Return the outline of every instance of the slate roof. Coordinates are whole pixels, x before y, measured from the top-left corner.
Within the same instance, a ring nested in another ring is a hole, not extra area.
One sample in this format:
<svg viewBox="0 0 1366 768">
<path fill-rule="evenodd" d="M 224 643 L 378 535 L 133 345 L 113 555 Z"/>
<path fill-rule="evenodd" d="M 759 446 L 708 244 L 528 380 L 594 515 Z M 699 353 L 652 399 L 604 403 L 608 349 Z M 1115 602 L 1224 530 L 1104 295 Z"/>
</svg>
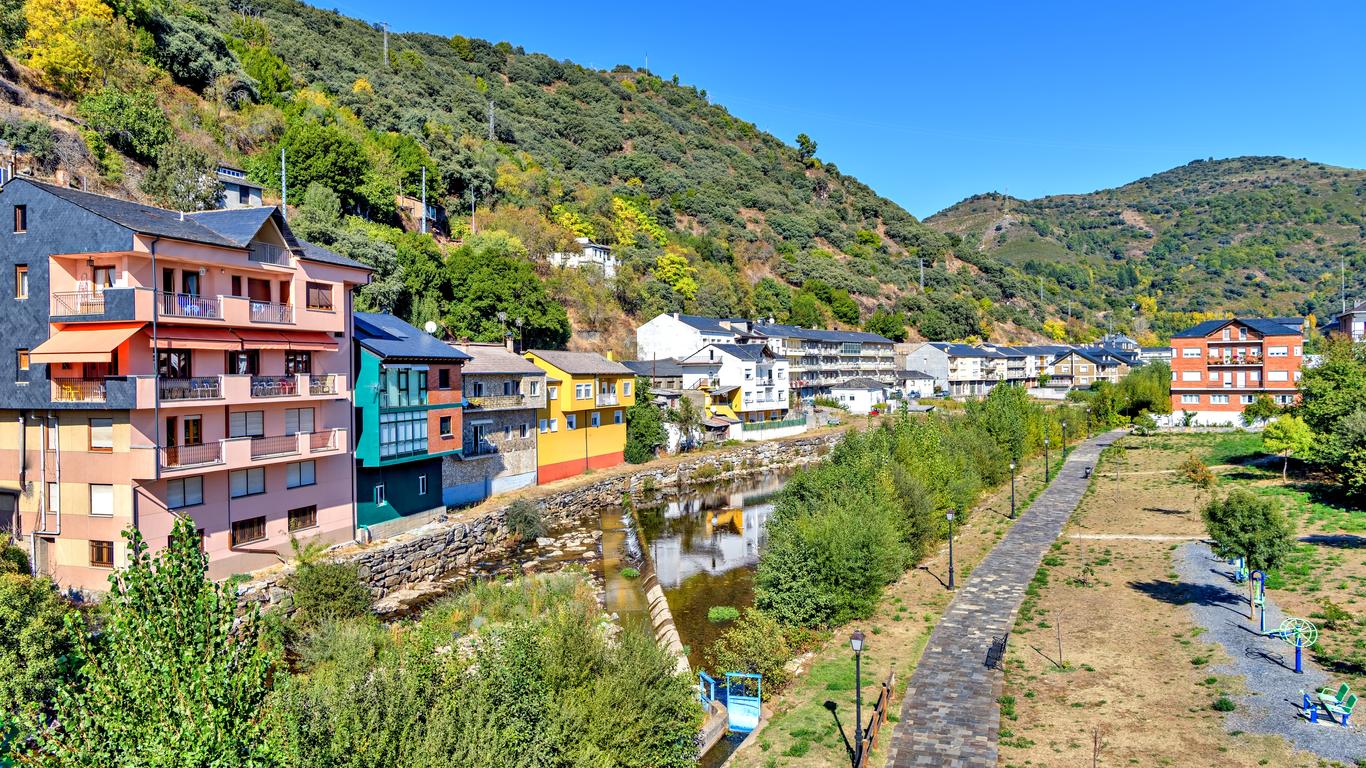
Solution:
<svg viewBox="0 0 1366 768">
<path fill-rule="evenodd" d="M 752 361 L 760 361 L 765 355 L 772 356 L 765 344 L 711 344 L 710 346 L 743 360 Z"/>
<path fill-rule="evenodd" d="M 230 241 L 238 247 L 247 247 L 266 222 L 278 210 L 273 206 L 205 211 L 186 213 L 186 217 L 212 230 Z"/>
<path fill-rule="evenodd" d="M 1303 323 L 1302 319 L 1288 318 L 1237 318 L 1235 319 L 1219 319 L 1204 321 L 1173 335 L 1173 338 L 1203 338 L 1231 323 L 1239 322 L 1265 335 L 1294 335 L 1301 332 L 1296 329 Z M 1286 326 L 1282 321 L 1297 320 L 1296 327 Z"/>
<path fill-rule="evenodd" d="M 947 342 L 931 342 L 930 345 L 945 352 L 950 356 L 961 357 L 991 358 L 997 355 L 987 350 L 975 347 L 970 345 Z"/>
<path fill-rule="evenodd" d="M 1069 354 L 1074 353 L 1083 358 L 1097 365 L 1110 366 L 1116 365 L 1122 362 L 1128 365 L 1127 361 L 1119 359 L 1115 356 L 1102 350 L 1081 348 L 1074 348 L 1058 355 L 1053 362 L 1063 359 Z"/>
<path fill-rule="evenodd" d="M 455 343 L 450 346 L 472 357 L 462 368 L 462 374 L 531 374 L 544 375 L 545 371 L 518 354 L 508 351 L 503 345 L 491 343 L 483 344 L 467 344 Z"/>
<path fill-rule="evenodd" d="M 139 233 L 228 247 L 239 247 L 236 243 L 188 215 L 183 215 L 179 212 L 41 182 L 21 177 L 13 181 L 31 184 L 57 197 L 82 208 L 95 215 Z"/>
<path fill-rule="evenodd" d="M 669 316 L 697 330 L 710 333 L 731 334 L 738 332 L 723 325 L 722 319 L 678 313 L 676 316 L 671 312 Z M 724 321 L 737 322 L 744 322 L 741 320 L 731 318 Z"/>
<path fill-rule="evenodd" d="M 885 388 L 885 384 L 868 377 L 856 377 L 831 386 L 831 389 L 848 389 L 871 390 L 880 390 Z"/>
<path fill-rule="evenodd" d="M 384 359 L 451 361 L 469 360 L 471 356 L 441 341 L 398 318 L 387 314 L 355 312 L 353 316 L 355 337 L 360 345 Z"/>
<path fill-rule="evenodd" d="M 822 329 L 808 329 L 790 325 L 780 324 L 755 324 L 755 330 L 765 335 L 786 338 L 798 338 L 807 340 L 836 342 L 851 341 L 892 344 L 892 340 L 873 333 L 858 331 L 849 331 Z"/>
<path fill-rule="evenodd" d="M 370 271 L 370 267 L 360 262 L 332 251 L 326 248 L 304 240 L 298 240 L 301 249 L 300 256 L 308 260 Z"/>
<path fill-rule="evenodd" d="M 684 371 L 677 358 L 665 358 L 656 360 L 622 361 L 622 365 L 634 371 L 638 376 L 647 377 L 657 376 L 664 377 L 672 377 L 681 376 Z"/>
<path fill-rule="evenodd" d="M 924 372 L 916 370 L 897 371 L 897 377 L 902 379 L 913 380 L 934 380 L 933 376 Z"/>
<path fill-rule="evenodd" d="M 528 354 L 533 354 L 548 363 L 572 375 L 592 375 L 597 374 L 632 375 L 633 371 L 620 363 L 612 361 L 596 353 L 584 352 L 573 352 L 558 350 L 528 350 Z"/>
<path fill-rule="evenodd" d="M 1072 347 L 1065 345 L 1022 345 L 1014 348 L 1029 355 L 1052 355 L 1054 356 L 1066 353 Z"/>
</svg>

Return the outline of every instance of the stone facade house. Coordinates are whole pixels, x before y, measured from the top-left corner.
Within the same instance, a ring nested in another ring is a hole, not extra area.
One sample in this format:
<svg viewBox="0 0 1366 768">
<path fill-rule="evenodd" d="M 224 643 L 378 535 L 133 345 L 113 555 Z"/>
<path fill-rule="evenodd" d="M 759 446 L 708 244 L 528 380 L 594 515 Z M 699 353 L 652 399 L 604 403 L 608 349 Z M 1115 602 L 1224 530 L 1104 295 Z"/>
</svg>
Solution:
<svg viewBox="0 0 1366 768">
<path fill-rule="evenodd" d="M 471 357 L 463 369 L 465 404 L 461 454 L 445 458 L 442 468 L 443 501 L 448 505 L 474 504 L 493 495 L 536 484 L 537 475 L 537 409 L 544 408 L 546 401 L 546 375 L 544 370 L 499 344 L 457 343 L 452 346 Z"/>
</svg>

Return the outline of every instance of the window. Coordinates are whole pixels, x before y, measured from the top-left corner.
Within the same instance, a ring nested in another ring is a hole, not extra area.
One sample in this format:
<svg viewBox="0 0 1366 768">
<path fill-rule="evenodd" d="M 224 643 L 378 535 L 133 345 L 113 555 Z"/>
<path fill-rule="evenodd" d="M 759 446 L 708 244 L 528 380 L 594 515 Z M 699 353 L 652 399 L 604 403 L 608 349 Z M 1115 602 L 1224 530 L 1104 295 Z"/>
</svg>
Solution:
<svg viewBox="0 0 1366 768">
<path fill-rule="evenodd" d="M 27 231 L 27 212 L 26 205 L 16 205 L 13 207 L 14 229 L 14 233 L 23 233 Z"/>
<path fill-rule="evenodd" d="M 264 437 L 264 411 L 241 411 L 230 413 L 229 418 L 229 438 L 246 437 Z"/>
<path fill-rule="evenodd" d="M 438 381 L 437 388 L 443 390 L 450 389 L 450 370 L 446 368 L 440 368 L 438 371 Z"/>
<path fill-rule="evenodd" d="M 61 511 L 60 500 L 60 485 L 55 482 L 47 482 L 47 491 L 48 507 L 51 512 L 58 513 Z"/>
<path fill-rule="evenodd" d="M 1302 357 L 1302 347 L 1296 346 L 1293 350 L 1293 356 L 1298 357 Z"/>
<path fill-rule="evenodd" d="M 592 427 L 599 427 L 601 424 L 600 412 L 595 411 L 590 414 L 590 423 Z"/>
<path fill-rule="evenodd" d="M 547 419 L 539 419 L 539 433 L 546 433 L 548 430 L 548 423 L 549 423 Z"/>
<path fill-rule="evenodd" d="M 203 480 L 202 476 L 182 478 L 168 481 L 167 490 L 167 504 L 168 508 L 174 509 L 203 504 Z"/>
<path fill-rule="evenodd" d="M 417 398 L 414 404 L 419 405 L 426 405 L 428 402 L 428 372 L 424 370 L 417 370 L 415 373 L 417 388 Z"/>
<path fill-rule="evenodd" d="M 310 374 L 312 371 L 311 361 L 312 357 L 312 353 L 307 351 L 287 351 L 285 354 L 285 371 L 286 375 L 304 374 Z"/>
<path fill-rule="evenodd" d="M 1200 400 L 1200 396 L 1197 394 L 1187 394 L 1182 396 L 1181 400 L 1183 404 L 1199 404 Z"/>
<path fill-rule="evenodd" d="M 191 378 L 191 356 L 188 350 L 163 350 L 157 352 L 157 365 L 158 375 L 163 378 L 180 379 Z"/>
<path fill-rule="evenodd" d="M 575 384 L 575 399 L 590 399 L 592 396 L 592 384 Z"/>
<path fill-rule="evenodd" d="M 116 268 L 113 266 L 96 266 L 93 273 L 94 281 L 94 286 L 97 291 L 102 291 L 108 288 L 112 288 L 115 281 L 115 274 Z"/>
<path fill-rule="evenodd" d="M 409 404 L 409 390 L 410 370 L 406 368 L 397 369 L 396 382 L 397 380 L 397 405 L 401 406 L 405 406 Z"/>
<path fill-rule="evenodd" d="M 1201 349 L 1197 347 L 1185 347 L 1181 349 L 1183 358 L 1201 358 Z"/>
<path fill-rule="evenodd" d="M 300 408 L 296 409 L 285 409 L 285 434 L 310 433 L 314 432 L 314 408 Z"/>
<path fill-rule="evenodd" d="M 1225 405 L 1229 403 L 1229 395 L 1225 394 L 1215 394 L 1211 396 L 1211 404 L 1218 405 Z"/>
<path fill-rule="evenodd" d="M 1194 371 L 1181 371 L 1182 381 L 1197 382 L 1201 380 L 1201 375 L 1198 370 Z"/>
<path fill-rule="evenodd" d="M 1222 340 L 1230 340 L 1231 336 L 1231 329 L 1225 327 L 1222 331 Z"/>
<path fill-rule="evenodd" d="M 317 525 L 317 509 L 316 505 L 310 505 L 308 506 L 292 509 L 288 511 L 288 530 L 291 532 L 316 527 Z"/>
<path fill-rule="evenodd" d="M 386 503 L 385 485 L 381 483 L 375 485 L 373 489 L 373 503 L 378 506 Z"/>
<path fill-rule="evenodd" d="M 428 492 L 428 479 L 426 475 L 419 475 L 418 480 L 418 495 L 426 495 Z"/>
<path fill-rule="evenodd" d="M 238 184 L 240 185 L 233 185 L 236 187 L 237 201 L 239 206 L 246 206 L 250 204 L 250 192 L 248 187 Z"/>
<path fill-rule="evenodd" d="M 15 266 L 15 299 L 27 299 L 29 295 L 28 276 L 28 269 L 27 265 L 20 264 Z"/>
<path fill-rule="evenodd" d="M 266 519 L 264 515 L 251 518 L 232 522 L 230 532 L 230 546 L 235 547 L 266 539 Z"/>
<path fill-rule="evenodd" d="M 93 484 L 89 485 L 90 493 L 90 516 L 112 517 L 114 513 L 114 501 L 113 486 L 108 484 Z"/>
<path fill-rule="evenodd" d="M 617 409 L 614 413 L 614 424 L 618 424 L 618 425 L 623 423 L 623 411 Z"/>
<path fill-rule="evenodd" d="M 287 488 L 293 488 L 316 485 L 315 463 L 312 459 L 307 461 L 297 462 L 287 464 Z"/>
<path fill-rule="evenodd" d="M 239 297 L 243 296 L 242 289 L 242 277 L 238 275 L 231 276 L 230 290 L 232 296 Z"/>
<path fill-rule="evenodd" d="M 228 374 L 249 375 L 257 375 L 259 371 L 259 350 L 248 350 L 244 351 L 227 352 L 226 369 Z"/>
<path fill-rule="evenodd" d="M 516 393 L 515 390 L 515 384 L 511 381 L 504 381 L 502 384 L 502 394 L 505 396 L 510 396 Z"/>
<path fill-rule="evenodd" d="M 558 387 L 554 386 L 549 386 L 547 391 L 549 399 L 557 399 L 558 395 Z"/>
<path fill-rule="evenodd" d="M 1240 400 L 1241 404 L 1246 405 L 1252 405 L 1255 401 L 1255 395 L 1250 395 L 1245 394 L 1240 396 Z"/>
<path fill-rule="evenodd" d="M 307 307 L 311 309 L 331 311 L 333 306 L 331 285 L 325 283 L 310 282 L 306 283 L 306 297 Z"/>
<path fill-rule="evenodd" d="M 238 470 L 230 473 L 230 494 L 232 498 L 237 498 L 265 493 L 265 478 L 264 468 L 250 468 L 243 470 Z"/>
<path fill-rule="evenodd" d="M 1279 394 L 1274 397 L 1276 402 L 1281 405 L 1289 405 L 1293 403 L 1294 399 L 1293 395 Z"/>
<path fill-rule="evenodd" d="M 1267 348 L 1267 357 L 1288 357 L 1288 346 L 1272 346 Z"/>
<path fill-rule="evenodd" d="M 623 381 L 621 385 L 622 396 L 630 396 L 632 388 L 632 381 Z"/>
<path fill-rule="evenodd" d="M 91 451 L 98 451 L 107 452 L 113 450 L 113 420 L 109 418 L 89 419 L 89 442 Z"/>
<path fill-rule="evenodd" d="M 528 437 L 530 432 L 530 425 L 526 423 L 521 423 L 519 426 L 519 437 L 524 438 Z"/>
<path fill-rule="evenodd" d="M 452 417 L 448 416 L 441 416 L 439 420 L 439 427 L 441 436 L 448 438 L 453 435 L 452 426 Z"/>
<path fill-rule="evenodd" d="M 567 414 L 565 418 L 566 422 L 566 430 L 573 430 L 577 428 L 577 423 L 576 414 Z"/>
<path fill-rule="evenodd" d="M 1286 371 L 1279 371 L 1273 370 L 1267 372 L 1267 381 L 1272 382 L 1285 382 L 1289 380 L 1289 373 Z"/>
<path fill-rule="evenodd" d="M 105 540 L 91 540 L 89 543 L 89 551 L 90 565 L 93 567 L 108 568 L 113 568 L 113 542 Z"/>
<path fill-rule="evenodd" d="M 534 397 L 539 394 L 539 389 L 540 383 L 537 379 L 533 379 L 529 381 L 528 391 L 530 395 Z"/>
<path fill-rule="evenodd" d="M 25 348 L 16 349 L 16 370 L 20 372 L 29 370 L 30 361 L 29 350 Z"/>
<path fill-rule="evenodd" d="M 381 412 L 380 417 L 380 459 L 388 459 L 419 454 L 427 451 L 427 436 L 428 423 L 426 413 L 421 411 L 414 412 Z"/>
<path fill-rule="evenodd" d="M 549 431 L 552 433 L 558 432 L 559 426 L 558 419 L 551 418 L 549 424 Z"/>
</svg>

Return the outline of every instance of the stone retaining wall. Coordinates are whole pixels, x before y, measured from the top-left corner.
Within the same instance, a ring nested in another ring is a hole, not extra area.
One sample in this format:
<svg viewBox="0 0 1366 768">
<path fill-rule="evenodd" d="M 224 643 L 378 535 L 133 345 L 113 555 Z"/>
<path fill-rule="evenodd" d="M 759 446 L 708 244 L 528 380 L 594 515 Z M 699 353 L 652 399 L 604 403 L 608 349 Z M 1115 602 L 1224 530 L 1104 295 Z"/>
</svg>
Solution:
<svg viewBox="0 0 1366 768">
<path fill-rule="evenodd" d="M 801 438 L 754 443 L 703 453 L 685 460 L 656 467 L 645 465 L 635 472 L 612 473 L 600 480 L 587 480 L 580 485 L 533 500 L 542 506 L 547 525 L 552 528 L 572 523 L 602 507 L 620 503 L 627 491 L 635 498 L 654 493 L 672 494 L 697 484 L 737 479 L 774 469 L 788 469 L 820 460 L 843 435 L 840 431 Z M 354 563 L 376 600 L 411 585 L 433 581 L 446 574 L 483 560 L 495 559 L 513 544 L 506 523 L 506 503 L 475 518 L 437 522 L 333 556 L 336 561 Z M 279 605 L 289 610 L 291 599 L 281 582 L 292 570 L 288 568 L 240 585 L 239 598 L 265 607 Z"/>
</svg>

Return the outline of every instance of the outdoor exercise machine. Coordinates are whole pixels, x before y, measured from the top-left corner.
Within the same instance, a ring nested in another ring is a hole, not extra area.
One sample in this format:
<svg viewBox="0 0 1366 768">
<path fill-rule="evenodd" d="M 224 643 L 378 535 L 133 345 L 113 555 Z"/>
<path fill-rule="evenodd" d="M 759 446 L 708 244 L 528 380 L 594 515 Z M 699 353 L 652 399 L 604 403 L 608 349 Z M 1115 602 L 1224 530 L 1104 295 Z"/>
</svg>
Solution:
<svg viewBox="0 0 1366 768">
<path fill-rule="evenodd" d="M 1250 595 L 1250 610 L 1249 617 L 1250 621 L 1260 616 L 1258 632 L 1266 635 L 1265 624 L 1266 613 L 1265 602 L 1265 573 L 1259 569 L 1251 573 L 1249 581 Z"/>
<path fill-rule="evenodd" d="M 1317 692 L 1317 701 L 1311 698 L 1310 694 L 1302 691 L 1302 709 L 1308 720 L 1312 723 L 1317 723 L 1318 706 L 1322 706 L 1329 715 L 1329 719 L 1338 723 L 1343 727 L 1349 727 L 1349 721 L 1357 700 L 1357 696 L 1351 693 L 1348 685 L 1344 683 L 1334 692 L 1330 689 L 1323 689 Z"/>
<path fill-rule="evenodd" d="M 1302 657 L 1304 649 L 1311 647 L 1317 643 L 1318 631 L 1313 623 L 1305 619 L 1291 617 L 1282 621 L 1277 630 L 1264 634 L 1268 637 L 1278 638 L 1295 648 L 1295 671 L 1298 675 L 1303 673 Z"/>
<path fill-rule="evenodd" d="M 1229 561 L 1229 564 L 1235 566 L 1235 570 L 1233 576 L 1234 582 L 1240 584 L 1246 582 L 1249 576 L 1249 572 L 1247 567 L 1245 557 L 1239 556 Z"/>
</svg>

